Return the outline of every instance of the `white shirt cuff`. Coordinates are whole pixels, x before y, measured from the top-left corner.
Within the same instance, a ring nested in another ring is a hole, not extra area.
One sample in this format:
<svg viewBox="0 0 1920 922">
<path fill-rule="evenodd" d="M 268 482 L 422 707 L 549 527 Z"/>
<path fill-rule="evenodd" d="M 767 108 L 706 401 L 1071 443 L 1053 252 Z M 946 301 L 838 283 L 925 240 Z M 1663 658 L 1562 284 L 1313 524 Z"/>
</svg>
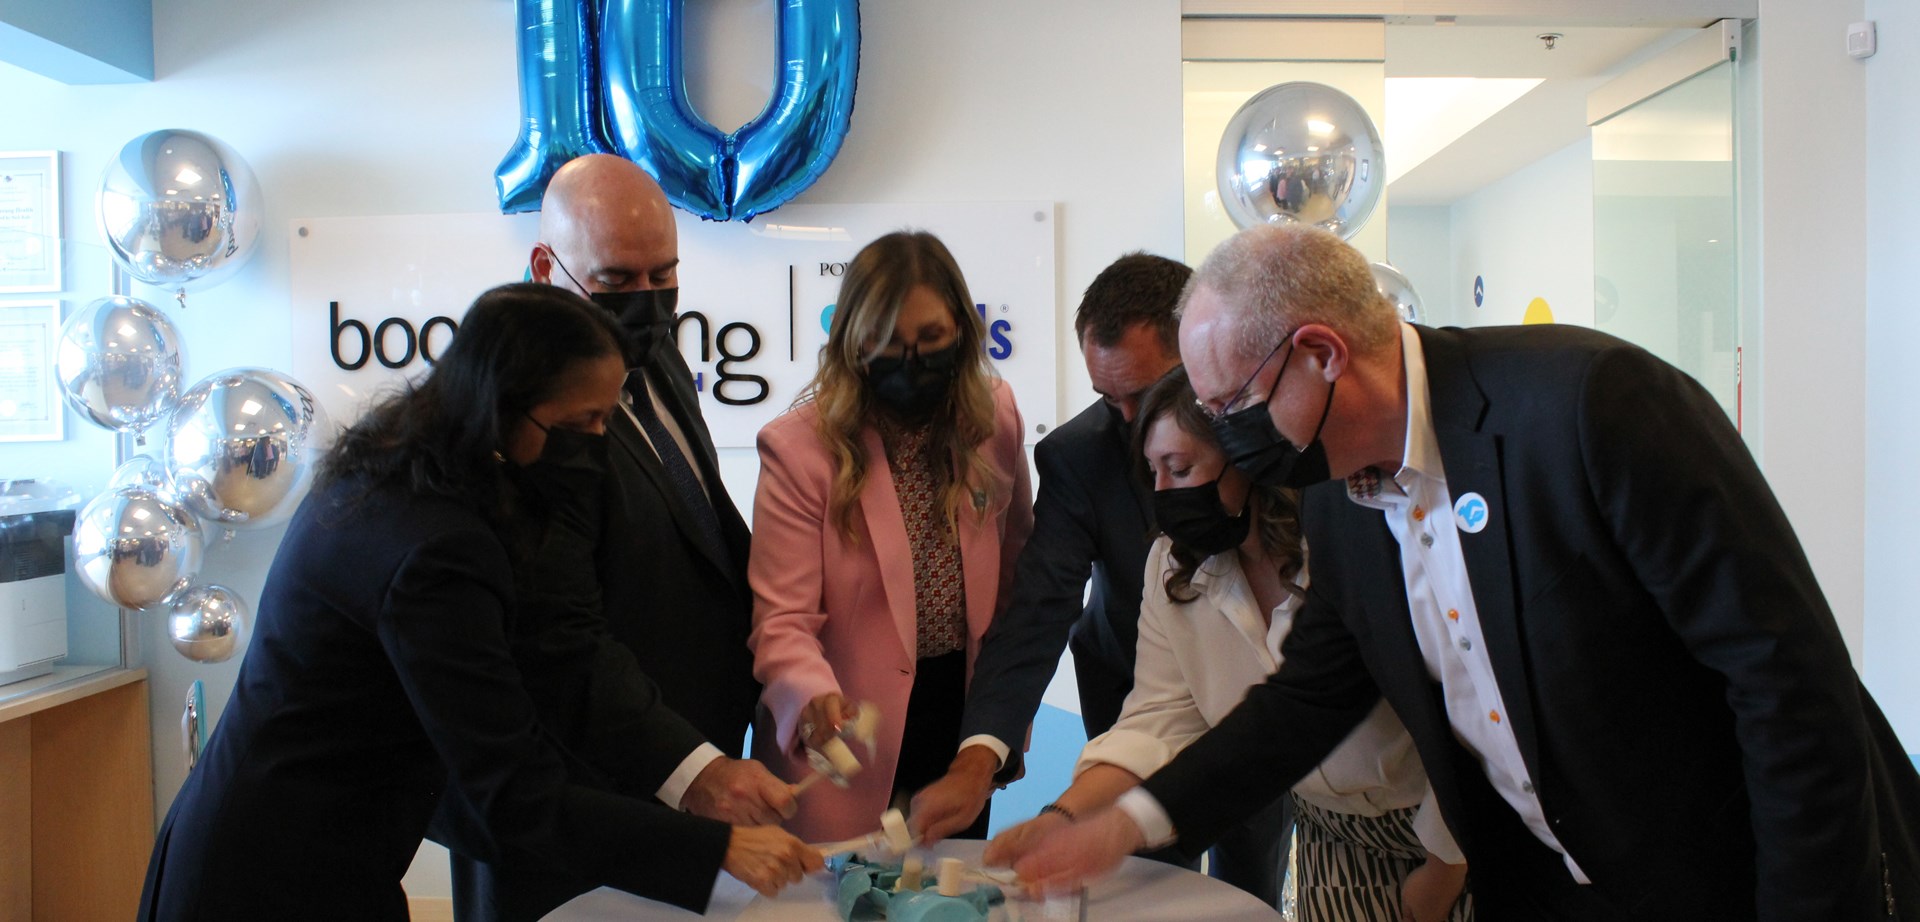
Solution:
<svg viewBox="0 0 1920 922">
<path fill-rule="evenodd" d="M 1135 787 L 1120 795 L 1115 804 L 1116 808 L 1127 815 L 1141 829 L 1147 849 L 1163 848 L 1176 840 L 1176 834 L 1171 819 L 1157 800 L 1143 788 Z"/>
<path fill-rule="evenodd" d="M 656 796 L 664 804 L 675 810 L 682 809 L 682 801 L 688 789 L 703 770 L 713 762 L 724 757 L 723 753 L 710 743 L 703 743 L 684 759 L 658 790 Z"/>
<path fill-rule="evenodd" d="M 1010 747 L 996 737 L 985 734 L 977 734 L 961 741 L 959 750 L 963 750 L 969 746 L 981 746 L 990 750 L 997 756 L 998 760 L 996 771 L 1006 766 L 1010 753 Z"/>
<path fill-rule="evenodd" d="M 1461 865 L 1467 863 L 1464 854 L 1455 841 L 1445 823 L 1434 794 L 1429 786 L 1412 820 L 1412 825 L 1417 838 L 1428 852 L 1450 865 Z"/>
</svg>

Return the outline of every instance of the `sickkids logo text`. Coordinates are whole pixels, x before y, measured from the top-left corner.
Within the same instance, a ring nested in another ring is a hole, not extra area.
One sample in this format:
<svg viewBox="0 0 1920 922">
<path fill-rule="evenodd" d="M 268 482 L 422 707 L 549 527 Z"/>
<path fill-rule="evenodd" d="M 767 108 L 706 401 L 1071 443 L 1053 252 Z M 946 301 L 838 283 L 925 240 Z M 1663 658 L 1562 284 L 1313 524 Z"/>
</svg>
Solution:
<svg viewBox="0 0 1920 922">
<path fill-rule="evenodd" d="M 1011 313 L 1010 305 L 1000 304 L 992 308 L 986 303 L 976 303 L 975 307 L 985 327 L 984 349 L 989 358 L 998 361 L 1010 359 L 1015 351 L 1011 336 L 1014 328 L 1012 321 L 1005 316 Z M 839 277 L 843 275 L 848 264 L 844 262 L 819 263 L 819 274 L 824 277 Z M 829 303 L 818 314 L 820 328 L 824 334 L 830 331 L 832 317 L 838 305 Z"/>
</svg>

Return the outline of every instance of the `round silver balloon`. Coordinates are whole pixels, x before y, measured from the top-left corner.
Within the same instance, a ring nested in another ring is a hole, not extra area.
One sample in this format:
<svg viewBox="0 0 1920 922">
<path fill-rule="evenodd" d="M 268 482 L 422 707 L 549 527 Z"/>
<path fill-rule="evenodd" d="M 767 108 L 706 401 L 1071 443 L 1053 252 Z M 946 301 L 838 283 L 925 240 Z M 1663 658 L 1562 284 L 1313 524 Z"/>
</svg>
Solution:
<svg viewBox="0 0 1920 922">
<path fill-rule="evenodd" d="M 1374 262 L 1370 266 L 1378 291 L 1393 304 L 1402 320 L 1417 323 L 1424 317 L 1422 300 L 1408 278 L 1401 272 L 1390 264 Z"/>
<path fill-rule="evenodd" d="M 147 489 L 171 501 L 172 493 L 171 475 L 164 461 L 151 455 L 137 455 L 117 467 L 108 480 L 107 491 L 129 486 Z"/>
<path fill-rule="evenodd" d="M 63 399 L 70 408 L 94 424 L 118 431 L 139 432 L 171 412 L 181 386 L 184 359 L 182 335 L 164 313 L 149 303 L 131 297 L 107 297 L 92 302 L 74 313 L 63 327 L 56 355 L 56 369 Z"/>
<path fill-rule="evenodd" d="M 1231 219 L 1241 228 L 1270 223 L 1303 222 L 1317 225 L 1349 239 L 1368 218 L 1384 190 L 1383 148 L 1378 130 L 1364 109 L 1347 94 L 1328 86 L 1307 82 L 1289 82 L 1267 88 L 1246 102 L 1230 120 L 1220 142 L 1216 170 L 1221 201 Z"/>
<path fill-rule="evenodd" d="M 168 458 L 176 495 L 184 505 L 207 521 L 235 528 L 266 527 L 286 520 L 304 497 L 330 436 L 323 409 L 307 389 L 280 372 L 255 367 L 224 370 L 194 385 L 181 396 L 170 426 Z"/>
<path fill-rule="evenodd" d="M 119 264 L 140 281 L 168 288 L 194 291 L 217 283 L 238 269 L 253 251 L 265 210 L 258 184 L 247 164 L 230 148 L 207 134 L 170 128 L 131 139 L 109 165 L 102 178 L 96 205 L 101 230 Z"/>
<path fill-rule="evenodd" d="M 84 506 L 77 518 L 73 535 L 76 571 L 82 583 L 102 599 L 125 608 L 142 609 L 160 602 L 199 572 L 205 550 L 200 523 L 184 509 L 143 486 L 124 486 L 101 494 Z"/>
<path fill-rule="evenodd" d="M 169 595 L 164 601 L 169 636 L 176 650 L 187 659 L 201 663 L 218 663 L 228 660 L 239 650 L 246 622 L 250 615 L 246 602 L 239 594 L 223 586 L 207 584 L 186 586 Z"/>
</svg>

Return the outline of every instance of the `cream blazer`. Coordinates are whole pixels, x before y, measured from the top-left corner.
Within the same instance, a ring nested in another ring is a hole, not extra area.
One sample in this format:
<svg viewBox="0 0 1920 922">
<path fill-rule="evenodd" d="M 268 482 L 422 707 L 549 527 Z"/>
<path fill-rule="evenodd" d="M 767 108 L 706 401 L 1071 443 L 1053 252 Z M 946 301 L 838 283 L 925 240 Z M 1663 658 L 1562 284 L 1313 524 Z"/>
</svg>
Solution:
<svg viewBox="0 0 1920 922">
<path fill-rule="evenodd" d="M 1280 650 L 1301 600 L 1292 596 L 1275 609 L 1270 625 L 1265 623 L 1235 551 L 1216 555 L 1203 562 L 1190 583 L 1200 597 L 1182 605 L 1167 597 L 1164 580 L 1171 563 L 1169 538 L 1160 536 L 1148 556 L 1133 687 L 1113 728 L 1085 745 L 1075 774 L 1098 762 L 1116 765 L 1144 778 L 1225 717 L 1242 700 L 1248 687 L 1264 681 L 1281 664 Z M 1411 738 L 1389 705 L 1383 699 L 1353 733 L 1292 790 L 1304 800 L 1331 811 L 1371 816 L 1418 805 L 1414 829 L 1427 849 L 1451 864 L 1465 860 L 1442 821 Z M 1304 568 L 1298 582 L 1308 582 Z"/>
</svg>

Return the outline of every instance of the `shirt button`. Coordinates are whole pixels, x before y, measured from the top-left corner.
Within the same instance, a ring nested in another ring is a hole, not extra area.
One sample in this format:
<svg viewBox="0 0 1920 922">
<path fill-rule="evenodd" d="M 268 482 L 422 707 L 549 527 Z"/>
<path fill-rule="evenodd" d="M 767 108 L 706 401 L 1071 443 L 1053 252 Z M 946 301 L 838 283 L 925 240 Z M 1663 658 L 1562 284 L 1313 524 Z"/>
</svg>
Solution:
<svg viewBox="0 0 1920 922">
<path fill-rule="evenodd" d="M 1501 718 L 1496 709 L 1489 712 L 1489 717 L 1490 721 L 1496 724 L 1500 723 Z"/>
<path fill-rule="evenodd" d="M 1470 639 L 1462 637 L 1459 642 L 1459 645 L 1462 650 L 1472 650 L 1472 643 Z"/>
<path fill-rule="evenodd" d="M 1422 534 L 1420 538 L 1420 543 L 1425 547 L 1431 547 L 1434 541 L 1432 534 Z"/>
<path fill-rule="evenodd" d="M 1459 621 L 1459 612 L 1455 609 L 1449 609 L 1446 614 L 1448 619 L 1454 621 Z"/>
<path fill-rule="evenodd" d="M 1412 511 L 1412 516 L 1415 522 L 1423 522 L 1426 516 L 1426 510 L 1421 506 L 1415 506 Z"/>
<path fill-rule="evenodd" d="M 1524 792 L 1530 794 L 1534 794 L 1534 786 L 1530 780 L 1523 780 L 1521 786 Z"/>
</svg>

